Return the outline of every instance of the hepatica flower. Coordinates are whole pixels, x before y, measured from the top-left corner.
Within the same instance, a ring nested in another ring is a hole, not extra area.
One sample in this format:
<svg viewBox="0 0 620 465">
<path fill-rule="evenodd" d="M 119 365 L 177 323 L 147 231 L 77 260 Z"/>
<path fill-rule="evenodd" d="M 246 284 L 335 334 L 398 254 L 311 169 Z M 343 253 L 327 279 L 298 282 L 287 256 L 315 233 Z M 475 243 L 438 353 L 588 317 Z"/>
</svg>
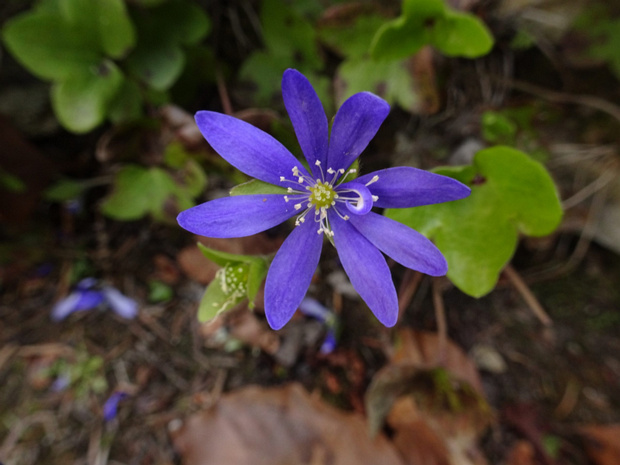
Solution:
<svg viewBox="0 0 620 465">
<path fill-rule="evenodd" d="M 51 314 L 52 321 L 61 321 L 74 312 L 89 310 L 102 307 L 109 307 L 117 314 L 122 317 L 128 319 L 132 319 L 138 314 L 138 305 L 136 301 L 124 295 L 116 288 L 106 285 L 101 285 L 95 278 L 85 278 L 79 282 L 74 290 L 65 298 L 56 303 L 53 308 Z"/>
<path fill-rule="evenodd" d="M 265 314 L 271 327 L 278 330 L 288 322 L 304 297 L 319 261 L 324 235 L 335 245 L 342 265 L 354 287 L 380 322 L 387 326 L 394 326 L 398 316 L 397 294 L 383 252 L 402 265 L 435 276 L 447 273 L 447 263 L 439 250 L 423 235 L 399 223 L 371 211 L 372 207 L 387 208 L 412 207 L 460 199 L 469 195 L 471 189 L 453 179 L 410 167 L 387 168 L 355 178 L 355 170 L 349 168 L 372 139 L 390 111 L 387 102 L 368 92 L 357 93 L 344 102 L 334 118 L 330 135 L 327 118 L 320 101 L 308 80 L 296 70 L 288 69 L 283 75 L 282 92 L 285 105 L 309 168 L 304 167 L 286 148 L 271 136 L 249 124 L 230 116 L 210 111 L 201 111 L 196 114 L 196 122 L 206 140 L 227 161 L 242 172 L 259 180 L 283 188 L 282 193 L 243 195 L 217 199 L 186 210 L 178 216 L 178 223 L 189 232 L 209 237 L 224 238 L 248 236 L 271 228 L 295 216 L 295 227 L 275 256 L 267 275 L 265 287 Z"/>
</svg>

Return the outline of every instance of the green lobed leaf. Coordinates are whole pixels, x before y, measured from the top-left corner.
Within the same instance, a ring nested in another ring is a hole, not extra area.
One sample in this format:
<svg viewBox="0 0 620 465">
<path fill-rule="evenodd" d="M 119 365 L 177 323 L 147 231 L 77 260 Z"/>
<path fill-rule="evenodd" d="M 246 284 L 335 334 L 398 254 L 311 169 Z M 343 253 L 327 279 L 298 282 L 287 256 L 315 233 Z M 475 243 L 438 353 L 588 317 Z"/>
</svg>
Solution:
<svg viewBox="0 0 620 465">
<path fill-rule="evenodd" d="M 136 37 L 133 24 L 128 14 L 123 0 L 101 0 L 93 2 L 93 0 L 88 0 L 91 5 L 94 3 L 96 10 L 95 16 L 97 19 L 97 23 L 102 49 L 107 55 L 117 59 L 125 56 L 131 48 L 135 45 Z"/>
<path fill-rule="evenodd" d="M 337 104 L 340 106 L 348 98 L 355 93 L 365 91 L 371 91 L 382 97 L 391 104 L 396 103 L 404 109 L 413 112 L 418 108 L 419 102 L 418 96 L 415 91 L 415 84 L 412 76 L 405 61 L 388 61 L 376 62 L 363 57 L 346 60 L 340 66 L 337 71 L 339 86 L 336 91 Z"/>
<path fill-rule="evenodd" d="M 443 0 L 405 0 L 403 4 L 403 12 L 401 16 L 384 24 L 374 37 L 371 48 L 371 55 L 376 59 L 394 60 L 404 58 L 415 53 L 426 44 L 432 45 L 447 56 L 460 56 L 471 58 L 481 56 L 489 52 L 493 45 L 493 37 L 482 21 L 473 14 L 457 12 L 445 7 Z"/>
<path fill-rule="evenodd" d="M 54 110 L 61 124 L 69 130 L 78 133 L 88 132 L 101 123 L 106 118 L 109 105 L 117 92 L 123 84 L 124 76 L 117 66 L 113 62 L 105 61 L 95 68 L 87 69 L 73 75 L 62 81 L 55 83 L 52 88 L 51 97 Z"/>
<path fill-rule="evenodd" d="M 261 181 L 256 179 L 251 180 L 233 187 L 230 191 L 230 196 L 249 195 L 274 194 L 282 194 L 284 195 L 288 192 L 285 188 Z"/>
<path fill-rule="evenodd" d="M 367 56 L 373 35 L 385 24 L 385 17 L 372 13 L 368 14 L 361 14 L 354 18 L 350 23 L 344 24 L 336 24 L 332 26 L 323 26 L 318 31 L 320 39 L 339 54 L 348 58 Z"/>
<path fill-rule="evenodd" d="M 102 60 L 97 48 L 85 41 L 79 28 L 74 27 L 66 23 L 59 14 L 35 11 L 22 14 L 6 22 L 2 32 L 2 36 L 5 44 L 9 50 L 22 65 L 39 78 L 51 80 L 61 80 L 84 74 L 90 67 L 95 66 Z"/>
<path fill-rule="evenodd" d="M 410 56 L 418 52 L 423 46 L 429 42 L 429 35 L 427 30 L 419 24 L 409 21 L 406 17 L 402 16 L 385 24 L 378 30 L 373 39 L 370 50 L 372 58 L 376 60 L 399 60 Z"/>
<path fill-rule="evenodd" d="M 475 16 L 468 13 L 446 12 L 444 18 L 436 23 L 430 34 L 430 43 L 447 56 L 460 56 L 468 58 L 475 58 L 487 54 L 491 49 L 494 42 L 493 37 L 486 26 Z"/>
<path fill-rule="evenodd" d="M 553 181 L 545 168 L 522 152 L 508 147 L 498 146 L 477 152 L 472 166 L 437 170 L 438 174 L 451 176 L 470 186 L 473 192 L 468 198 L 457 201 L 408 209 L 388 209 L 386 215 L 415 229 L 433 240 L 445 256 L 449 266 L 448 276 L 454 284 L 467 294 L 478 298 L 494 289 L 500 272 L 513 255 L 517 245 L 519 232 L 532 236 L 541 236 L 551 233 L 558 225 L 562 217 L 562 210 Z"/>
</svg>

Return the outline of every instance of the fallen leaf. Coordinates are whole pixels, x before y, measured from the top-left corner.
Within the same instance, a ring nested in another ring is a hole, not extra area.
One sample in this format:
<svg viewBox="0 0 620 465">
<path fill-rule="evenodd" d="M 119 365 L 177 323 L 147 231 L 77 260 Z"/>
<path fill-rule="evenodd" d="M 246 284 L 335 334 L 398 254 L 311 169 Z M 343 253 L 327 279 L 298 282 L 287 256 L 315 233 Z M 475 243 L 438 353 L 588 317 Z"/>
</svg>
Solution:
<svg viewBox="0 0 620 465">
<path fill-rule="evenodd" d="M 248 387 L 222 397 L 214 407 L 187 419 L 184 425 L 171 432 L 172 439 L 184 465 L 211 465 L 215 464 L 238 465 L 275 465 L 279 464 L 338 465 L 362 464 L 369 465 L 404 465 L 394 448 L 382 435 L 369 439 L 365 422 L 361 416 L 340 411 L 309 394 L 298 384 L 291 384 L 283 387 L 272 388 Z"/>
<path fill-rule="evenodd" d="M 395 444 L 408 463 L 470 465 L 487 464 L 477 445 L 477 440 L 491 422 L 492 414 L 483 393 L 479 376 L 473 363 L 457 345 L 450 341 L 441 342 L 436 334 L 405 329 L 399 332 L 398 346 L 390 363 L 375 375 L 366 395 L 366 404 L 371 432 L 375 433 L 380 430 L 385 421 L 394 432 Z"/>
<path fill-rule="evenodd" d="M 537 465 L 538 463 L 534 456 L 536 455 L 534 446 L 529 442 L 525 440 L 519 440 L 514 444 L 510 450 L 507 455 L 506 461 L 506 465 Z"/>
<path fill-rule="evenodd" d="M 579 428 L 579 433 L 583 438 L 586 451 L 588 456 L 593 463 L 597 465 L 616 465 L 620 463 L 620 424 L 615 424 L 611 425 L 587 425 Z"/>
</svg>

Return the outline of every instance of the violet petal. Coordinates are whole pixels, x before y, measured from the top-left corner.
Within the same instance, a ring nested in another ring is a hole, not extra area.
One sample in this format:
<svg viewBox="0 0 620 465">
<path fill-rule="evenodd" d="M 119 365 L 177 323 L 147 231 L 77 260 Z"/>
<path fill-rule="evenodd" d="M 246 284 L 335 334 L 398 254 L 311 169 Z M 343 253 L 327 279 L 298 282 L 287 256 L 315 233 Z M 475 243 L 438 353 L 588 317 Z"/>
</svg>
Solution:
<svg viewBox="0 0 620 465">
<path fill-rule="evenodd" d="M 389 268 L 381 252 L 371 243 L 348 221 L 344 221 L 331 210 L 328 214 L 334 235 L 333 238 L 341 263 L 353 286 L 380 322 L 388 327 L 394 326 L 398 318 L 398 306 L 397 295 Z"/>
<path fill-rule="evenodd" d="M 116 418 L 117 414 L 118 406 L 121 401 L 129 395 L 122 391 L 115 391 L 106 401 L 103 406 L 103 415 L 104 421 L 108 422 Z"/>
<path fill-rule="evenodd" d="M 447 262 L 437 247 L 427 238 L 418 232 L 398 222 L 375 213 L 371 212 L 366 215 L 360 216 L 353 215 L 350 219 L 352 225 L 376 247 L 399 263 L 406 267 L 434 276 L 444 276 L 448 270 Z"/>
<path fill-rule="evenodd" d="M 133 319 L 138 313 L 138 305 L 136 301 L 122 294 L 121 292 L 114 288 L 106 285 L 102 290 L 108 304 L 113 311 L 120 316 L 126 319 Z"/>
<path fill-rule="evenodd" d="M 291 186 L 290 182 L 280 182 L 281 175 L 289 180 L 293 179 L 292 170 L 296 166 L 302 174 L 307 174 L 306 170 L 296 158 L 279 142 L 270 135 L 248 123 L 234 117 L 210 111 L 199 111 L 194 117 L 202 134 L 213 149 L 232 165 L 242 172 L 250 176 L 269 183 L 286 187 Z"/>
<path fill-rule="evenodd" d="M 312 86 L 306 77 L 296 70 L 288 69 L 283 73 L 282 84 L 282 93 L 285 105 L 301 148 L 316 179 L 321 177 L 321 172 L 314 162 L 319 161 L 323 166 L 323 170 L 327 169 L 328 128 L 328 122 L 322 104 Z"/>
<path fill-rule="evenodd" d="M 351 165 L 368 145 L 389 113 L 390 109 L 389 104 L 379 97 L 369 92 L 362 92 L 353 95 L 343 103 L 335 116 L 331 133 L 328 154 L 328 160 L 327 167 L 335 170 L 344 169 Z"/>
<path fill-rule="evenodd" d="M 446 202 L 467 197 L 471 192 L 470 188 L 458 181 L 449 177 L 410 167 L 394 167 L 370 173 L 357 178 L 355 182 L 365 184 L 370 182 L 374 176 L 378 176 L 378 180 L 367 185 L 372 194 L 378 196 L 378 200 L 374 202 L 374 206 L 382 208 L 406 208 Z"/>
<path fill-rule="evenodd" d="M 76 305 L 80 298 L 80 291 L 74 291 L 66 297 L 57 302 L 53 307 L 51 313 L 51 319 L 54 321 L 60 321 L 66 318 L 70 314 L 76 311 Z"/>
<path fill-rule="evenodd" d="M 267 275 L 265 287 L 265 312 L 269 325 L 276 330 L 281 328 L 289 321 L 307 292 L 310 283 L 319 261 L 322 245 L 323 235 L 317 233 L 317 225 L 312 219 L 308 219 L 295 228 L 284 242 L 274 258 Z"/>
<path fill-rule="evenodd" d="M 227 197 L 213 200 L 191 208 L 180 213 L 177 218 L 179 225 L 185 229 L 195 234 L 216 238 L 227 238 L 248 236 L 266 230 L 279 224 L 298 213 L 295 209 L 293 201 L 286 202 L 284 195 L 274 194 L 252 195 Z"/>
</svg>

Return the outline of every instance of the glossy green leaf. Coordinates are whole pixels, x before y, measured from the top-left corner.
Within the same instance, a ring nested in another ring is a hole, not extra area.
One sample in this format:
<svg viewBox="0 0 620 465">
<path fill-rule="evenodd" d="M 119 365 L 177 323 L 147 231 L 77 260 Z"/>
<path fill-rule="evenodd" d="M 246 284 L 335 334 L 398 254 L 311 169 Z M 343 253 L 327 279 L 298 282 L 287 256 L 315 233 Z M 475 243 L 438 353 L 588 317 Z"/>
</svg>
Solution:
<svg viewBox="0 0 620 465">
<path fill-rule="evenodd" d="M 288 192 L 285 188 L 264 182 L 256 179 L 254 179 L 234 187 L 230 191 L 230 196 L 247 195 L 276 194 L 285 194 Z"/>
<path fill-rule="evenodd" d="M 2 32 L 3 39 L 6 46 L 19 62 L 35 75 L 43 79 L 54 80 L 61 80 L 84 74 L 89 68 L 97 65 L 101 60 L 101 56 L 97 48 L 85 41 L 79 28 L 74 27 L 65 23 L 60 15 L 43 12 L 33 12 L 20 15 L 6 22 Z"/>
<path fill-rule="evenodd" d="M 114 63 L 105 61 L 93 69 L 87 69 L 53 85 L 51 96 L 53 108 L 61 124 L 69 130 L 78 133 L 88 132 L 103 122 L 107 115 L 109 105 L 120 88 L 124 79 L 123 75 Z"/>
<path fill-rule="evenodd" d="M 480 151 L 475 155 L 473 166 L 438 170 L 436 172 L 458 179 L 471 187 L 472 193 L 468 198 L 457 201 L 408 209 L 389 209 L 386 215 L 415 229 L 433 240 L 447 259 L 449 267 L 448 276 L 454 284 L 469 295 L 479 297 L 493 290 L 501 271 L 511 258 L 516 248 L 519 232 L 532 236 L 541 236 L 551 233 L 558 225 L 562 217 L 562 210 L 553 181 L 544 167 L 522 152 L 508 147 L 499 146 Z"/>
<path fill-rule="evenodd" d="M 447 56 L 459 56 L 469 58 L 473 58 L 485 55 L 491 50 L 494 42 L 493 38 L 487 27 L 476 17 L 467 13 L 447 12 L 445 16 L 441 21 L 437 21 L 430 34 L 430 43 Z"/>
</svg>

